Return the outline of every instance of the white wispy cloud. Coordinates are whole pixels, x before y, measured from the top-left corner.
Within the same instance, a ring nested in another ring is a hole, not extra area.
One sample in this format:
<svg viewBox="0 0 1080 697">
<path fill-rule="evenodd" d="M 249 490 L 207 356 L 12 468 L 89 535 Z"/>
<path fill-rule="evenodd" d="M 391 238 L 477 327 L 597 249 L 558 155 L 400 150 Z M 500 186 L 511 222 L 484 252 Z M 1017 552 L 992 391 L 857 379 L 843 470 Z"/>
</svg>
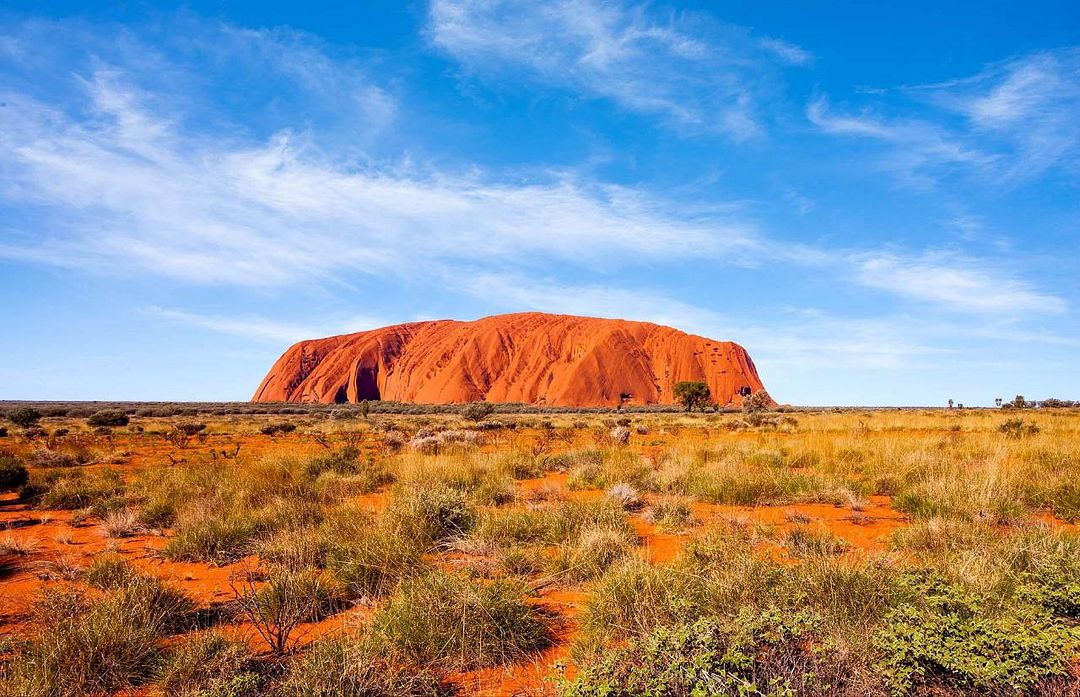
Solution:
<svg viewBox="0 0 1080 697">
<path fill-rule="evenodd" d="M 215 333 L 240 337 L 254 341 L 281 344 L 289 344 L 301 340 L 343 333 L 351 333 L 384 326 L 392 323 L 375 317 L 357 316 L 305 323 L 292 323 L 257 315 L 232 315 L 208 314 L 155 306 L 141 308 L 142 314 L 165 321 Z"/>
<path fill-rule="evenodd" d="M 1057 296 L 1040 292 L 1027 283 L 1014 278 L 986 263 L 952 254 L 926 254 L 914 258 L 884 253 L 854 256 L 854 260 L 858 281 L 866 286 L 888 291 L 910 299 L 927 302 L 948 309 L 966 312 L 1007 315 L 1021 315 L 1027 313 L 1060 313 L 1066 310 L 1066 302 Z"/>
<path fill-rule="evenodd" d="M 807 106 L 807 119 L 827 134 L 880 140 L 888 146 L 878 163 L 907 182 L 923 186 L 933 185 L 941 176 L 956 171 L 1002 185 L 1027 181 L 1057 166 L 1074 176 L 1080 168 L 1080 67 L 1080 48 L 1038 52 L 988 67 L 979 74 L 944 83 L 878 91 L 877 95 L 908 97 L 907 102 L 867 105 L 854 112 L 836 113 L 823 95 L 816 98 Z M 875 114 L 884 111 L 894 114 L 888 118 Z M 956 123 L 956 115 L 963 117 L 962 123 Z"/>
<path fill-rule="evenodd" d="M 811 56 L 798 46 L 773 38 L 755 40 L 743 29 L 721 26 L 703 16 L 661 12 L 649 6 L 586 0 L 557 0 L 553 2 L 531 2 L 527 0 L 432 0 L 430 7 L 430 37 L 433 44 L 465 65 L 472 72 L 488 75 L 520 70 L 545 83 L 575 89 L 587 95 L 610 100 L 631 111 L 658 115 L 682 129 L 723 132 L 738 141 L 760 136 L 764 129 L 756 102 L 776 63 L 802 65 Z"/>
<path fill-rule="evenodd" d="M 1080 154 L 1080 48 L 1037 53 L 993 66 L 974 78 L 936 95 L 940 101 L 955 108 L 968 117 L 975 132 L 996 137 L 1011 154 L 1004 176 L 1010 179 L 1033 177 L 1057 165 L 1064 165 L 1075 172 Z"/>
<path fill-rule="evenodd" d="M 257 316 L 242 316 L 208 315 L 154 306 L 148 306 L 141 311 L 148 316 L 211 332 L 242 337 L 250 340 L 279 343 L 290 343 L 303 339 L 321 335 L 322 330 L 314 325 L 293 324 Z"/>
<path fill-rule="evenodd" d="M 813 57 L 811 53 L 796 45 L 779 39 L 767 37 L 759 40 L 759 45 L 763 48 L 774 53 L 785 61 L 793 65 L 803 65 L 812 61 Z"/>
<path fill-rule="evenodd" d="M 726 319 L 713 311 L 646 288 L 629 288 L 603 284 L 571 284 L 504 273 L 469 273 L 461 278 L 461 286 L 470 294 L 503 309 L 524 309 L 567 314 L 636 320 L 676 327 L 688 332 L 704 334 L 718 338 L 729 335 Z"/>
<path fill-rule="evenodd" d="M 91 118 L 77 118 L 20 95 L 8 95 L 0 116 L 2 166 L 10 199 L 54 212 L 48 233 L 13 231 L 0 246 L 0 255 L 109 270 L 136 269 L 196 282 L 273 286 L 343 273 L 409 274 L 428 267 L 462 262 L 539 264 L 551 259 L 592 268 L 635 261 L 726 255 L 752 251 L 758 246 L 753 226 L 726 213 L 682 215 L 673 205 L 634 189 L 576 180 L 572 175 L 541 175 L 536 183 L 502 183 L 475 173 L 458 174 L 390 167 L 365 167 L 330 160 L 295 135 L 285 131 L 263 143 L 186 134 L 174 120 L 151 111 L 152 98 L 124 83 L 114 69 L 96 71 L 84 81 Z"/>
<path fill-rule="evenodd" d="M 946 129 L 928 121 L 915 119 L 889 121 L 864 111 L 856 114 L 838 114 L 830 106 L 826 97 L 820 95 L 808 104 L 806 115 L 808 120 L 827 134 L 874 139 L 888 143 L 888 152 L 877 159 L 877 167 L 889 172 L 906 184 L 918 188 L 932 188 L 940 176 L 960 170 L 988 171 L 996 163 L 997 156 L 972 147 Z"/>
</svg>

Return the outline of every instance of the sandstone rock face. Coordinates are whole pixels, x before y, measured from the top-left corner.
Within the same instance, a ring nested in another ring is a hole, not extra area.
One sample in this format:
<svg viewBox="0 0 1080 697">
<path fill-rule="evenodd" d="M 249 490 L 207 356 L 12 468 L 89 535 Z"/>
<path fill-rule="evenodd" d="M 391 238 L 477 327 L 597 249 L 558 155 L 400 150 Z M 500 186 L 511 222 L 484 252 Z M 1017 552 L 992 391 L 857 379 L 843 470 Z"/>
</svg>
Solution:
<svg viewBox="0 0 1080 697">
<path fill-rule="evenodd" d="M 700 380 L 708 383 L 714 400 L 723 405 L 740 405 L 739 388 L 764 389 L 751 359 L 744 349 L 735 343 L 708 339 L 651 323 L 539 313 L 521 313 L 488 317 L 470 322 L 443 320 L 408 323 L 358 333 L 302 341 L 289 348 L 274 365 L 252 398 L 258 403 L 275 401 L 341 403 L 380 399 L 423 404 L 465 403 L 475 401 L 526 403 L 551 406 L 611 406 L 619 404 L 674 404 L 673 385 L 681 380 Z"/>
</svg>

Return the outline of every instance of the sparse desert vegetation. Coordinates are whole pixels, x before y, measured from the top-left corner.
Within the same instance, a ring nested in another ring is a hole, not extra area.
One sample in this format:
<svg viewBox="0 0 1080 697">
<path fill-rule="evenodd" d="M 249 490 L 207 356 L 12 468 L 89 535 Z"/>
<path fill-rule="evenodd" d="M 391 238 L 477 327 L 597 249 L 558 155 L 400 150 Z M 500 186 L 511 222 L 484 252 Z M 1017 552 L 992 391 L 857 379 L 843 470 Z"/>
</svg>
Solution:
<svg viewBox="0 0 1080 697">
<path fill-rule="evenodd" d="M 362 405 L 37 405 L 12 408 L 0 455 L 0 693 L 16 695 L 260 695 L 557 694 L 576 695 L 795 694 L 800 695 L 1077 694 L 1080 679 L 1080 412 L 1069 405 L 1003 410 L 862 410 L 774 411 L 764 402 L 744 411 L 623 410 L 532 411 L 508 405 L 424 408 L 370 402 Z"/>
</svg>

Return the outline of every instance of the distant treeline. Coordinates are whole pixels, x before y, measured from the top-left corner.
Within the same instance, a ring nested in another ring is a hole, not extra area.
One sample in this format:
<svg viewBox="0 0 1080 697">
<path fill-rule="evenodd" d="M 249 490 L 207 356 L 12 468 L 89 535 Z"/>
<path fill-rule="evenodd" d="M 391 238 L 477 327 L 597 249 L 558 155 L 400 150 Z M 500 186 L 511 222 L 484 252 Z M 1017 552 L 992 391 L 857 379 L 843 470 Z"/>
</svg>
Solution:
<svg viewBox="0 0 1080 697">
<path fill-rule="evenodd" d="M 372 401 L 365 403 L 329 404 L 279 402 L 254 403 L 250 402 L 140 402 L 118 401 L 0 401 L 0 415 L 6 416 L 8 412 L 21 407 L 32 407 L 44 417 L 61 417 L 86 418 L 102 410 L 120 410 L 131 416 L 147 418 L 165 418 L 177 416 L 216 415 L 305 415 L 354 414 L 358 417 L 366 411 L 372 414 L 393 414 L 418 415 L 459 413 L 464 405 L 454 404 L 415 404 L 392 401 Z M 541 407 L 533 404 L 513 403 L 493 403 L 494 413 L 508 414 L 539 413 L 613 413 L 619 410 L 614 407 Z M 620 411 L 632 413 L 664 413 L 685 411 L 681 405 L 624 405 Z M 721 409 L 720 412 L 734 412 L 738 409 Z"/>
<path fill-rule="evenodd" d="M 353 416 L 358 418 L 364 414 L 422 415 L 459 413 L 464 405 L 454 404 L 415 404 L 392 401 L 369 401 L 365 403 L 330 404 L 280 402 L 253 403 L 249 402 L 145 402 L 123 401 L 30 401 L 0 400 L 0 419 L 19 407 L 31 407 L 45 417 L 87 418 L 103 410 L 119 410 L 130 416 L 145 418 L 162 418 L 203 415 L 217 416 L 234 415 L 292 415 Z M 492 405 L 496 414 L 628 413 L 681 413 L 685 411 L 683 405 L 624 405 L 620 407 L 588 407 L 542 406 L 520 403 L 497 403 Z M 904 410 L 938 409 L 935 407 L 782 406 L 775 411 L 790 412 Z M 1080 408 L 1080 401 L 1049 399 L 1024 402 L 1023 408 Z M 736 413 L 740 409 L 720 407 L 718 413 Z M 1018 408 L 1015 401 L 1003 403 L 1003 408 Z"/>
</svg>

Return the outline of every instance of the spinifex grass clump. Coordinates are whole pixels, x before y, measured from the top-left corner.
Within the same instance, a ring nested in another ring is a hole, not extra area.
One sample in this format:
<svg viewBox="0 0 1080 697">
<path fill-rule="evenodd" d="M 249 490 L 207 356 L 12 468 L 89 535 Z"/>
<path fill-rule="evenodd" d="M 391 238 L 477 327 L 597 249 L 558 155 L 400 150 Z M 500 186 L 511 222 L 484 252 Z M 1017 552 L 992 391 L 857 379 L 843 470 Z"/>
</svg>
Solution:
<svg viewBox="0 0 1080 697">
<path fill-rule="evenodd" d="M 241 513 L 215 515 L 203 518 L 195 518 L 188 522 L 183 523 L 175 537 L 171 538 L 165 548 L 164 553 L 166 557 L 179 561 L 200 561 L 212 564 L 225 564 L 239 560 L 253 551 L 253 541 L 259 531 L 255 519 Z"/>
<path fill-rule="evenodd" d="M 463 492 L 438 483 L 431 486 L 424 486 L 414 483 L 396 490 L 384 515 L 388 525 L 428 546 L 435 546 L 452 538 L 466 535 L 476 522 L 476 511 Z"/>
<path fill-rule="evenodd" d="M 544 613 L 528 601 L 521 586 L 510 581 L 476 582 L 454 574 L 433 571 L 426 575 L 404 582 L 373 619 L 372 633 L 388 650 L 414 664 L 435 666 L 450 670 L 464 670 L 513 662 L 549 645 L 552 640 L 552 632 Z"/>
<path fill-rule="evenodd" d="M 164 651 L 162 638 L 188 625 L 194 605 L 187 597 L 152 578 L 133 574 L 123 579 L 117 577 L 102 596 L 90 597 L 75 591 L 45 591 L 34 610 L 38 633 L 15 659 L 0 684 L 0 693 L 33 697 L 62 697 L 105 694 L 140 684 L 150 679 L 161 662 Z"/>
<path fill-rule="evenodd" d="M 286 675 L 273 692 L 281 697 L 338 697 L 344 695 L 380 697 L 429 697 L 455 694 L 456 690 L 442 682 L 437 674 L 428 668 L 410 665 L 367 637 L 336 637 L 317 641 L 289 663 Z"/>
<path fill-rule="evenodd" d="M 631 555 L 636 541 L 619 530 L 605 527 L 590 527 L 581 530 L 571 542 L 560 546 L 550 566 L 552 571 L 563 580 L 578 581 L 598 577 L 608 568 Z"/>
<path fill-rule="evenodd" d="M 795 557 L 825 556 L 841 554 L 850 548 L 850 544 L 836 535 L 826 530 L 817 530 L 811 529 L 804 525 L 798 525 L 786 533 L 781 541 L 785 548 Z"/>
<path fill-rule="evenodd" d="M 31 473 L 30 481 L 20 491 L 21 497 L 34 503 L 36 507 L 43 509 L 65 510 L 92 509 L 95 514 L 103 514 L 107 511 L 123 505 L 122 497 L 125 488 L 119 472 L 111 469 L 103 469 L 91 472 L 80 470 L 36 470 Z"/>
<path fill-rule="evenodd" d="M 381 596 L 393 590 L 402 577 L 423 573 L 427 568 L 422 555 L 428 546 L 428 540 L 417 538 L 411 523 L 402 523 L 399 519 L 384 515 L 376 519 L 369 513 L 346 505 L 332 512 L 322 524 L 317 534 L 317 539 L 323 540 L 325 545 L 325 565 L 344 586 L 351 597 L 360 599 Z"/>
<path fill-rule="evenodd" d="M 160 667 L 156 677 L 156 685 L 167 695 L 220 697 L 254 697 L 265 693 L 267 667 L 263 664 L 245 641 L 229 638 L 216 632 L 201 632 L 187 638 L 177 647 L 171 651 Z"/>
</svg>

